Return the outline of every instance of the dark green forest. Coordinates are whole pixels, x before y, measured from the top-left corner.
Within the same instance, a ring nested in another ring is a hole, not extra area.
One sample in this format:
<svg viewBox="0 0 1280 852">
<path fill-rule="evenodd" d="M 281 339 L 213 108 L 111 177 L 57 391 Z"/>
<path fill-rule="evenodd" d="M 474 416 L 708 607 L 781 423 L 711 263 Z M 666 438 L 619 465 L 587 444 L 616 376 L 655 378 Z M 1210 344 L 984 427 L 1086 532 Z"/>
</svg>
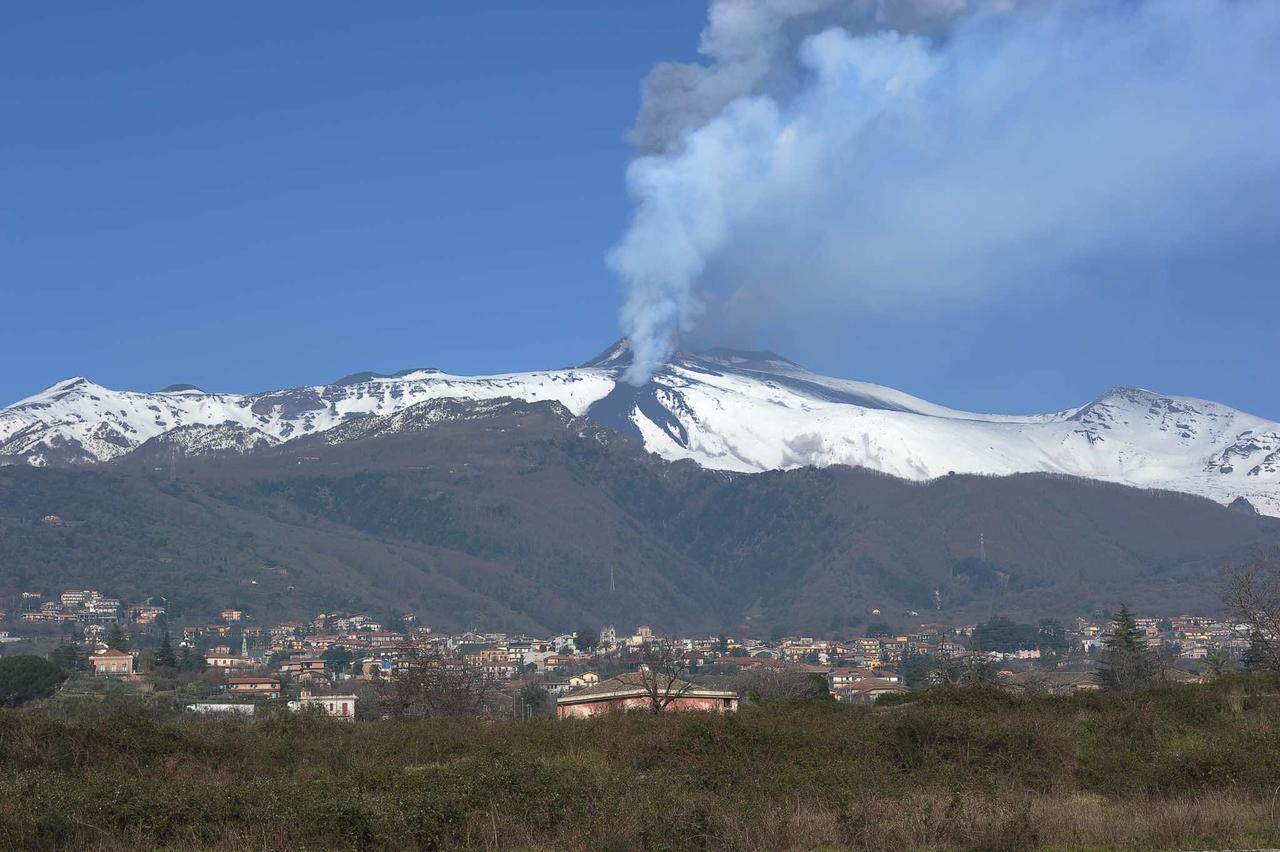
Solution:
<svg viewBox="0 0 1280 852">
<path fill-rule="evenodd" d="M 589 623 L 649 623 L 660 629 L 846 632 L 878 620 L 894 630 L 923 619 L 980 621 L 996 614 L 1065 617 L 1128 602 L 1138 611 L 1212 611 L 1221 566 L 1280 540 L 1280 520 L 1234 511 L 1196 497 L 1044 475 L 997 477 L 951 476 L 921 484 L 845 467 L 732 476 L 655 458 L 615 432 L 570 421 L 553 404 L 536 404 L 505 415 L 330 445 L 321 436 L 248 456 L 181 460 L 174 471 L 134 458 L 88 471 L 0 467 L 0 594 L 92 586 L 128 601 L 163 595 L 177 617 L 205 616 L 235 605 L 267 617 L 303 616 L 327 609 L 367 609 L 392 620 L 407 611 L 442 629 L 563 630 Z"/>
</svg>

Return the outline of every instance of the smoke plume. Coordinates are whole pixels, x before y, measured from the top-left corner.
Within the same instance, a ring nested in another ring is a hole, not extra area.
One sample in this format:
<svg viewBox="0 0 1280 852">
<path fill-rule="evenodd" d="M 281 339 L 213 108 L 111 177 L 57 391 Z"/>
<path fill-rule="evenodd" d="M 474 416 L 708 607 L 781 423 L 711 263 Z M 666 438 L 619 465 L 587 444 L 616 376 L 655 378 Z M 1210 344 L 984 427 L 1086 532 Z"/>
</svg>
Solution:
<svg viewBox="0 0 1280 852">
<path fill-rule="evenodd" d="M 700 48 L 706 63 L 658 65 L 644 81 L 642 109 L 630 136 L 638 154 L 626 171 L 634 218 L 608 260 L 627 288 L 620 321 L 634 351 L 628 381 L 642 384 L 669 357 L 679 337 L 700 323 L 765 322 L 775 310 L 844 310 L 986 294 L 1011 286 L 1066 286 L 1093 262 L 1168 263 L 1201 247 L 1274 240 L 1280 235 L 1280 6 L 1273 0 L 712 0 Z"/>
</svg>

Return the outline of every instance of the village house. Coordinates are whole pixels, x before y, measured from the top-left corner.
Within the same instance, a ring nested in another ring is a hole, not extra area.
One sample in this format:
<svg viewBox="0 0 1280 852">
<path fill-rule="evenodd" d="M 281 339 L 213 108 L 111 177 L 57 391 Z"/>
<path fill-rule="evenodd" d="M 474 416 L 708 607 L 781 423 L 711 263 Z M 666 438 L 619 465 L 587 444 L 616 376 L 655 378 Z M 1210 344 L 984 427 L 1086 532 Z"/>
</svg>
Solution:
<svg viewBox="0 0 1280 852">
<path fill-rule="evenodd" d="M 108 648 L 94 653 L 90 658 L 90 662 L 94 675 L 101 675 L 125 677 L 132 675 L 134 671 L 134 657 L 128 652 Z"/>
<path fill-rule="evenodd" d="M 63 606 L 72 609 L 80 608 L 91 599 L 96 599 L 98 596 L 98 592 L 91 590 L 67 590 L 62 593 L 60 600 Z"/>
<path fill-rule="evenodd" d="M 225 690 L 237 696 L 256 698 L 271 699 L 280 698 L 280 682 L 277 678 L 265 677 L 229 677 L 222 686 Z"/>
<path fill-rule="evenodd" d="M 233 608 L 223 609 L 221 615 L 222 619 L 227 622 L 239 622 L 243 620 L 243 611 Z"/>
<path fill-rule="evenodd" d="M 290 701 L 288 705 L 290 710 L 320 712 L 332 717 L 348 721 L 354 721 L 357 695 L 313 695 L 304 690 L 297 701 Z"/>
<path fill-rule="evenodd" d="M 166 611 L 165 607 L 156 605 L 139 604 L 130 607 L 130 617 L 133 622 L 142 625 L 152 624 L 165 615 Z"/>
<path fill-rule="evenodd" d="M 599 682 L 599 676 L 594 672 L 590 671 L 568 677 L 568 683 L 571 688 L 578 688 L 595 684 Z"/>
<path fill-rule="evenodd" d="M 867 681 L 882 681 L 886 683 L 897 683 L 899 679 L 895 672 L 879 670 L 863 667 L 843 667 L 830 669 L 826 674 L 827 679 L 833 691 L 858 682 Z"/>
<path fill-rule="evenodd" d="M 249 703 L 219 702 L 196 702 L 185 706 L 189 712 L 206 715 L 255 716 L 256 705 Z"/>
<path fill-rule="evenodd" d="M 303 657 L 289 659 L 281 662 L 278 670 L 283 674 L 287 674 L 296 677 L 309 674 L 324 673 L 326 669 L 325 661 L 318 657 Z"/>
<path fill-rule="evenodd" d="M 585 665 L 591 662 L 592 658 L 588 655 L 564 654 L 556 654 L 545 657 L 542 662 L 542 667 L 549 670 L 580 665 Z"/>
<path fill-rule="evenodd" d="M 389 647 L 398 645 L 405 642 L 405 637 L 401 634 L 394 632 L 376 630 L 357 634 L 357 638 L 363 646 L 371 647 Z"/>
<path fill-rule="evenodd" d="M 396 658 L 383 656 L 381 657 L 367 657 L 352 663 L 352 675 L 358 680 L 388 679 L 394 674 Z"/>
<path fill-rule="evenodd" d="M 880 678 L 869 678 L 846 683 L 832 690 L 838 701 L 847 703 L 864 704 L 872 704 L 883 695 L 904 693 L 908 692 L 907 688 L 898 682 Z"/>
<path fill-rule="evenodd" d="M 1099 690 L 1100 686 L 1095 673 L 1091 671 L 1032 671 L 1028 672 L 1010 673 L 998 672 L 997 684 L 1001 687 L 1014 692 L 1040 692 L 1052 695 L 1068 695 Z"/>
<path fill-rule="evenodd" d="M 650 686 L 655 683 L 648 678 L 657 678 L 654 692 L 663 699 L 665 712 L 703 711 L 721 714 L 735 712 L 738 708 L 738 695 L 734 692 L 704 688 L 691 683 L 659 673 L 633 672 L 610 678 L 557 698 L 557 715 L 560 719 L 587 718 L 612 712 L 651 711 L 653 702 Z"/>
<path fill-rule="evenodd" d="M 566 694 L 573 690 L 573 688 L 567 679 L 559 678 L 547 678 L 539 683 L 550 695 L 557 696 Z"/>
<path fill-rule="evenodd" d="M 639 625 L 636 630 L 636 633 L 627 639 L 625 644 L 629 647 L 642 647 L 654 641 L 654 636 L 651 628 L 646 625 Z"/>
<path fill-rule="evenodd" d="M 248 657 L 233 654 L 225 645 L 212 649 L 204 655 L 206 663 L 209 667 L 230 670 L 251 668 L 256 662 Z"/>
</svg>

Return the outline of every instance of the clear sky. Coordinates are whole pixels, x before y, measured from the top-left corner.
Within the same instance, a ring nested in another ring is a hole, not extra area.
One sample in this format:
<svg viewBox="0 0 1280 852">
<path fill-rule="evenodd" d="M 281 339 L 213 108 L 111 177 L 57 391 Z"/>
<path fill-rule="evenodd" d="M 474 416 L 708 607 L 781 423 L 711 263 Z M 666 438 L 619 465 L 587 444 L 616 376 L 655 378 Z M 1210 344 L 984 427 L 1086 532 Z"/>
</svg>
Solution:
<svg viewBox="0 0 1280 852">
<path fill-rule="evenodd" d="M 468 374 L 561 366 L 584 361 L 617 338 L 621 289 L 603 261 L 629 220 L 624 171 L 632 154 L 623 136 L 638 114 L 640 81 L 657 61 L 694 61 L 706 8 L 693 0 L 651 2 L 347 4 L 25 3 L 7 9 L 0 35 L 0 404 L 8 404 L 71 374 L 114 387 L 148 389 L 185 381 L 210 390 L 249 391 L 327 381 L 351 372 L 427 366 Z M 888 384 L 954 407 L 1019 412 L 1055 410 L 1082 403 L 1117 383 L 1205 397 L 1280 419 L 1280 247 L 1263 245 L 1181 259 L 1177 268 L 1083 270 L 1072 288 L 1038 289 L 934 309 L 782 317 L 718 342 L 770 348 L 822 372 Z"/>
</svg>

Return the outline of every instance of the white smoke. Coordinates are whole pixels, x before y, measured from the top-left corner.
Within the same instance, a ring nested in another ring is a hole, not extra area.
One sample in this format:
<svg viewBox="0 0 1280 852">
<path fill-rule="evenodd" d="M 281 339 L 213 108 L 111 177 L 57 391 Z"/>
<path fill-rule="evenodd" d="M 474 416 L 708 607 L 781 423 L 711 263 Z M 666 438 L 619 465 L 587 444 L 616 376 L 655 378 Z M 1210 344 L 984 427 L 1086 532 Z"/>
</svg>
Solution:
<svg viewBox="0 0 1280 852">
<path fill-rule="evenodd" d="M 1168 260 L 1201 244 L 1276 238 L 1280 225 L 1280 3 L 1267 0 L 713 0 L 701 47 L 707 65 L 664 65 L 650 73 L 632 140 L 640 153 L 627 170 L 627 186 L 636 203 L 633 222 L 608 259 L 628 289 L 620 320 L 634 350 L 628 381 L 643 383 L 668 358 L 679 336 L 691 330 L 709 305 L 717 323 L 766 320 L 774 310 L 846 310 L 867 304 L 969 295 L 1006 286 L 1064 285 L 1082 265 L 1109 257 Z"/>
</svg>

